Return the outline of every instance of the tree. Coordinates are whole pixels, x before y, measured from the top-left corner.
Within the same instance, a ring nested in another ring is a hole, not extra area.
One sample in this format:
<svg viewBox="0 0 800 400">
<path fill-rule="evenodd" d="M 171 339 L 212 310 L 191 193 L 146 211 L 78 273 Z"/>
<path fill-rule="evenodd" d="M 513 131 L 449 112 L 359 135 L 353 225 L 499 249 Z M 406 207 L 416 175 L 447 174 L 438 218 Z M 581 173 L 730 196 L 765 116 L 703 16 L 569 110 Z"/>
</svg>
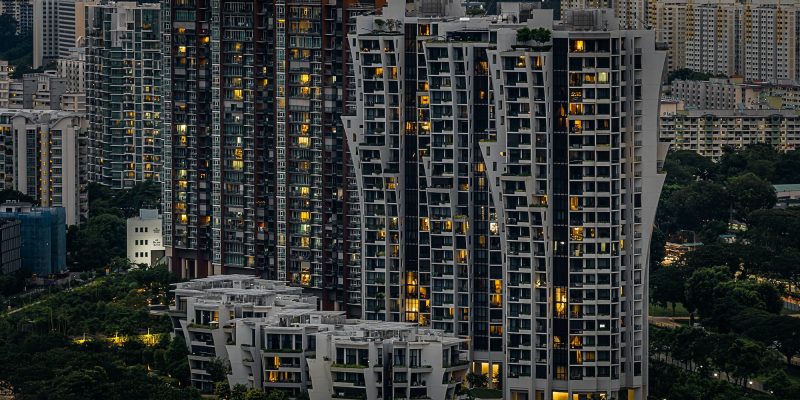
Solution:
<svg viewBox="0 0 800 400">
<path fill-rule="evenodd" d="M 663 169 L 666 174 L 666 184 L 676 184 L 685 186 L 696 180 L 705 180 L 714 176 L 716 171 L 716 165 L 710 159 L 699 154 L 693 151 L 685 150 L 670 152 L 664 162 Z"/>
<path fill-rule="evenodd" d="M 289 398 L 286 393 L 286 392 L 279 390 L 275 389 L 271 391 L 270 391 L 269 395 L 266 395 L 262 398 L 265 400 L 288 400 Z"/>
<path fill-rule="evenodd" d="M 485 374 L 481 374 L 470 372 L 467 375 L 467 381 L 471 387 L 485 387 L 488 383 L 488 376 Z"/>
<path fill-rule="evenodd" d="M 684 301 L 685 293 L 685 285 L 686 277 L 684 276 L 683 269 L 679 266 L 665 266 L 657 265 L 651 270 L 650 283 L 651 290 L 650 294 L 652 302 L 659 305 L 664 306 L 670 305 L 674 316 L 676 304 Z"/>
<path fill-rule="evenodd" d="M 698 72 L 688 68 L 682 68 L 674 71 L 669 74 L 668 79 L 670 83 L 674 80 L 707 80 L 714 76 L 708 73 Z"/>
<path fill-rule="evenodd" d="M 248 390 L 247 386 L 246 386 L 242 384 L 235 384 L 231 390 L 231 400 L 244 400 Z"/>
<path fill-rule="evenodd" d="M 800 385 L 797 384 L 790 380 L 786 372 L 782 370 L 779 370 L 770 375 L 763 383 L 764 389 L 768 390 L 780 399 L 796 399 L 800 398 Z"/>
<path fill-rule="evenodd" d="M 727 184 L 727 191 L 731 197 L 734 210 L 737 217 L 742 220 L 747 220 L 748 215 L 755 210 L 766 209 L 772 208 L 775 204 L 776 200 L 776 195 L 773 186 L 768 182 L 760 178 L 751 172 L 728 179 Z"/>
<path fill-rule="evenodd" d="M 223 382 L 227 382 L 227 376 L 229 372 L 227 361 L 218 358 L 214 358 L 206 364 L 206 372 L 208 373 L 210 380 L 214 383 Z"/>
<path fill-rule="evenodd" d="M 711 315 L 714 303 L 715 289 L 718 285 L 731 279 L 727 268 L 723 267 L 715 267 L 711 268 L 702 268 L 694 271 L 688 279 L 686 285 L 684 306 L 693 313 L 696 309 L 703 318 L 707 317 Z"/>
<path fill-rule="evenodd" d="M 517 30 L 517 41 L 522 42 L 526 42 L 532 39 L 531 32 L 530 28 L 524 27 Z"/>
<path fill-rule="evenodd" d="M 228 382 L 218 382 L 214 384 L 214 395 L 218 397 L 219 399 L 224 400 L 228 400 L 231 396 L 231 388 L 228 384 Z"/>
<path fill-rule="evenodd" d="M 767 316 L 760 321 L 756 321 L 748 318 L 750 322 L 747 327 L 745 334 L 767 346 L 772 346 L 784 356 L 787 363 L 791 363 L 792 358 L 800 354 L 800 320 L 790 316 L 775 315 L 771 316 Z"/>
<path fill-rule="evenodd" d="M 0 203 L 11 202 L 24 202 L 36 204 L 36 202 L 33 197 L 12 189 L 5 189 L 0 192 Z"/>
<path fill-rule="evenodd" d="M 126 257 L 126 220 L 114 215 L 104 214 L 94 217 L 90 217 L 86 225 L 77 233 L 76 258 L 80 270 L 102 269 L 108 265 L 113 257 Z"/>
<path fill-rule="evenodd" d="M 671 354 L 673 358 L 684 363 L 688 370 L 695 372 L 702 366 L 708 365 L 708 362 L 712 354 L 711 348 L 708 344 L 709 336 L 704 330 L 699 328 L 688 327 L 675 330 L 673 335 L 673 339 L 671 344 L 672 352 Z"/>
<path fill-rule="evenodd" d="M 729 215 L 728 210 L 729 199 L 724 187 L 715 183 L 704 181 L 696 181 L 674 193 L 664 202 L 665 211 L 674 217 L 675 224 L 682 229 L 697 230 L 703 226 L 707 221 L 716 220 L 727 220 Z"/>
<path fill-rule="evenodd" d="M 540 28 L 536 28 L 531 30 L 530 38 L 535 41 L 541 43 L 545 43 L 551 40 L 551 32 L 547 29 L 542 27 Z"/>
</svg>

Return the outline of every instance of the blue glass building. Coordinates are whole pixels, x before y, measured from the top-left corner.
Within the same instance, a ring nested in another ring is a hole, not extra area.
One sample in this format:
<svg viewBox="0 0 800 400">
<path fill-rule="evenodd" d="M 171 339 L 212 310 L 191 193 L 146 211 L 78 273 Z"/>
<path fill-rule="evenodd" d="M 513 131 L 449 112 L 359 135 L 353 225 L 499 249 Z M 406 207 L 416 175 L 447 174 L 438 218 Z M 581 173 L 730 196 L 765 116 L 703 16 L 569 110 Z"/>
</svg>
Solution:
<svg viewBox="0 0 800 400">
<path fill-rule="evenodd" d="M 66 216 L 65 209 L 61 207 L 43 208 L 34 207 L 28 203 L 5 203 L 0 206 L 0 218 L 15 219 L 21 221 L 21 235 L 22 247 L 21 252 L 22 266 L 41 276 L 45 276 L 66 270 Z"/>
</svg>

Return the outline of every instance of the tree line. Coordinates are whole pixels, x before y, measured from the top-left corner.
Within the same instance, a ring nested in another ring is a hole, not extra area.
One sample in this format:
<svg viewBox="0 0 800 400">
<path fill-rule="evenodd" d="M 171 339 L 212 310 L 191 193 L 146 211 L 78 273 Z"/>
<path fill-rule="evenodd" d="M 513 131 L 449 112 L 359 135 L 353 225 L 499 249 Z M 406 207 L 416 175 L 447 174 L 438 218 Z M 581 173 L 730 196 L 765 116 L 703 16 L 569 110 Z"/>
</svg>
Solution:
<svg viewBox="0 0 800 400">
<path fill-rule="evenodd" d="M 176 280 L 165 267 L 161 266 L 102 277 L 85 285 L 46 297 L 40 302 L 12 314 L 0 316 L 0 380 L 8 382 L 14 388 L 17 399 L 200 399 L 199 393 L 191 388 L 186 344 L 181 338 L 169 339 L 171 328 L 167 316 L 154 316 L 148 313 L 148 303 L 167 303 L 169 285 Z M 137 340 L 135 335 L 146 332 L 161 334 L 162 339 L 154 345 Z M 101 339 L 119 335 L 132 335 L 124 343 L 113 345 Z M 78 340 L 85 337 L 92 338 L 86 341 Z"/>
</svg>

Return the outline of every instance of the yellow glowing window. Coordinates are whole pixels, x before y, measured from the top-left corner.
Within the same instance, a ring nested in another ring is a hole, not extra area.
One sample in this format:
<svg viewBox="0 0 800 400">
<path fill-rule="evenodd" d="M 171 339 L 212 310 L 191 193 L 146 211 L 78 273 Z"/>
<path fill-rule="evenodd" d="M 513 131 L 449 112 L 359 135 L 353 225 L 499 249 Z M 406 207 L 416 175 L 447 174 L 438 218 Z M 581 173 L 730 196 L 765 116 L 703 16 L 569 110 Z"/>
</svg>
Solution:
<svg viewBox="0 0 800 400">
<path fill-rule="evenodd" d="M 243 151 L 241 148 L 237 148 L 234 150 L 234 154 L 235 158 L 241 160 L 243 157 Z"/>
<path fill-rule="evenodd" d="M 500 295 L 495 294 L 490 296 L 490 301 L 492 306 L 498 307 L 502 306 L 502 296 Z"/>
<path fill-rule="evenodd" d="M 428 105 L 429 103 L 429 96 L 425 95 L 421 96 L 420 97 L 420 105 Z"/>
<path fill-rule="evenodd" d="M 476 172 L 480 172 L 479 173 L 485 172 L 486 166 L 485 168 L 485 164 L 481 162 L 482 163 L 477 163 L 475 167 Z"/>
<path fill-rule="evenodd" d="M 238 42 L 234 44 L 234 50 L 239 51 L 242 49 L 242 43 Z"/>
<path fill-rule="evenodd" d="M 423 89 L 424 91 L 428 91 L 429 89 L 429 84 L 427 81 L 423 83 Z"/>
<path fill-rule="evenodd" d="M 462 249 L 463 250 L 458 250 L 457 255 L 457 261 L 460 263 L 466 263 L 467 261 L 467 251 Z"/>
<path fill-rule="evenodd" d="M 490 328 L 490 335 L 495 337 L 502 336 L 503 333 L 503 329 L 502 325 L 491 325 Z M 496 363 L 495 366 L 497 366 Z"/>
<path fill-rule="evenodd" d="M 604 84 L 608 83 L 608 72 L 602 72 L 598 73 L 598 83 Z"/>
<path fill-rule="evenodd" d="M 236 160 L 232 161 L 232 168 L 235 170 L 242 170 L 243 168 L 243 161 L 239 160 Z"/>
<path fill-rule="evenodd" d="M 583 239 L 583 229 L 579 227 L 575 227 L 571 228 L 570 236 L 573 241 L 582 241 Z"/>
<path fill-rule="evenodd" d="M 429 218 L 425 217 L 420 219 L 420 231 L 429 231 L 430 228 L 429 223 Z"/>
<path fill-rule="evenodd" d="M 418 312 L 419 310 L 419 301 L 416 299 L 407 299 L 406 302 L 406 311 L 409 312 Z"/>
<path fill-rule="evenodd" d="M 378 67 L 374 69 L 376 70 L 375 71 L 374 76 L 376 78 L 381 78 L 383 75 L 383 69 L 382 67 Z"/>
<path fill-rule="evenodd" d="M 206 44 L 210 42 L 210 37 L 208 36 L 206 36 L 202 38 L 202 43 L 205 43 Z"/>
<path fill-rule="evenodd" d="M 311 239 L 310 237 L 301 237 L 300 239 L 300 243 L 301 247 L 307 248 L 310 247 Z"/>
<path fill-rule="evenodd" d="M 585 50 L 585 44 L 583 40 L 576 40 L 574 43 L 574 52 L 584 52 Z"/>
<path fill-rule="evenodd" d="M 178 53 L 183 54 L 187 53 L 186 52 L 186 46 L 179 46 L 178 49 Z"/>
<path fill-rule="evenodd" d="M 233 96 L 234 100 L 242 100 L 243 98 L 243 90 L 241 89 L 234 89 L 233 92 Z"/>
<path fill-rule="evenodd" d="M 448 231 L 452 231 L 452 222 L 450 221 L 444 221 L 443 226 L 443 230 Z"/>
<path fill-rule="evenodd" d="M 308 196 L 310 192 L 310 188 L 308 187 L 303 186 L 299 188 L 299 192 L 301 196 Z"/>
<path fill-rule="evenodd" d="M 570 347 L 573 348 L 581 348 L 582 346 L 582 337 L 580 336 L 572 336 L 570 343 Z"/>
<path fill-rule="evenodd" d="M 306 96 L 310 95 L 311 91 L 310 87 L 301 87 L 300 90 L 300 94 Z"/>
<path fill-rule="evenodd" d="M 179 222 L 182 224 L 187 224 L 188 222 L 188 216 L 185 214 L 181 214 L 179 218 Z"/>
<path fill-rule="evenodd" d="M 297 137 L 298 145 L 298 146 L 303 147 L 309 147 L 310 143 L 310 138 L 308 137 L 299 137 L 298 139 Z"/>
<path fill-rule="evenodd" d="M 579 197 L 575 196 L 571 196 L 573 197 L 570 197 L 570 209 L 573 211 L 579 210 L 579 205 L 580 201 Z"/>
<path fill-rule="evenodd" d="M 494 293 L 502 293 L 502 281 L 500 280 L 494 280 L 493 283 Z"/>
<path fill-rule="evenodd" d="M 308 84 L 310 81 L 310 75 L 306 74 L 301 74 L 299 77 L 299 82 L 302 84 Z"/>
<path fill-rule="evenodd" d="M 310 220 L 311 216 L 310 212 L 308 211 L 302 211 L 299 213 L 299 217 L 302 222 L 306 222 Z"/>
</svg>

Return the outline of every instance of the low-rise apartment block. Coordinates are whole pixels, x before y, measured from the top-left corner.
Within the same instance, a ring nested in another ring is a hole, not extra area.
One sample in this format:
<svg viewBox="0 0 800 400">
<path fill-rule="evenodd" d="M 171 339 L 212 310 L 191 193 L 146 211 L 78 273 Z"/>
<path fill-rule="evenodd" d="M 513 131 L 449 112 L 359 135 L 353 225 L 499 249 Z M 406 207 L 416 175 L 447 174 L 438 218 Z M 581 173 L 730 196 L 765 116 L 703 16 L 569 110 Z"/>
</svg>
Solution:
<svg viewBox="0 0 800 400">
<path fill-rule="evenodd" d="M 229 385 L 242 384 L 267 391 L 279 390 L 294 398 L 306 393 L 312 399 L 349 398 L 410 398 L 455 399 L 465 381 L 468 367 L 466 340 L 446 335 L 440 331 L 421 328 L 418 324 L 412 323 L 347 320 L 344 311 L 317 311 L 318 298 L 301 295 L 301 288 L 287 286 L 284 282 L 264 280 L 244 275 L 219 275 L 177 284 L 175 304 L 170 313 L 176 333 L 186 338 L 193 385 L 202 390 L 211 390 L 214 383 L 207 371 L 209 363 L 221 360 L 230 366 Z"/>
<path fill-rule="evenodd" d="M 686 109 L 715 109 L 719 110 L 728 109 L 798 109 L 800 105 L 800 86 L 794 85 L 777 85 L 761 82 L 746 82 L 741 76 L 731 78 L 712 78 L 706 81 L 690 80 L 676 80 L 671 83 L 670 88 L 672 97 L 683 102 Z"/>
<path fill-rule="evenodd" d="M 686 109 L 680 101 L 664 100 L 661 108 L 660 135 L 661 141 L 671 142 L 673 149 L 694 151 L 704 156 L 717 160 L 721 158 L 725 148 L 740 148 L 759 143 L 772 145 L 779 151 L 794 151 L 800 143 L 800 116 L 796 110 L 748 109 L 711 110 L 705 109 Z"/>
</svg>

